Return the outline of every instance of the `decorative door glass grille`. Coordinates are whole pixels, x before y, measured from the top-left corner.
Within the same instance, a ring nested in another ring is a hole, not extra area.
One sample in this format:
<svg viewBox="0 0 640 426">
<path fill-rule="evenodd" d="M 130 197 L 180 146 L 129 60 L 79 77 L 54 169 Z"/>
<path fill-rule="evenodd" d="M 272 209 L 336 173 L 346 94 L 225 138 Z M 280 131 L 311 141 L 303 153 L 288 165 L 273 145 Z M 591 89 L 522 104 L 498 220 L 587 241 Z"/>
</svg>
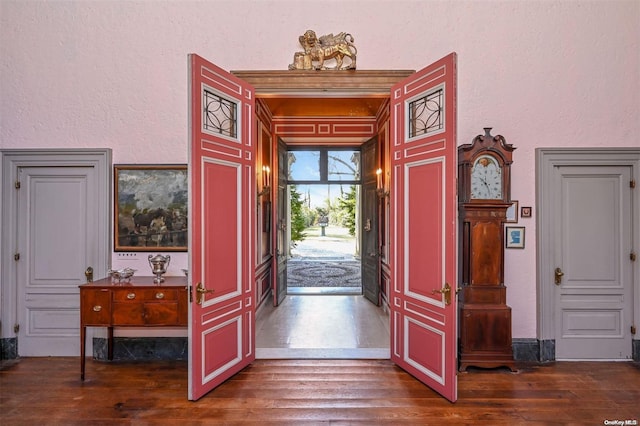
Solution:
<svg viewBox="0 0 640 426">
<path fill-rule="evenodd" d="M 238 137 L 237 131 L 238 127 L 237 118 L 237 104 L 205 89 L 203 92 L 203 118 L 202 122 L 204 131 L 213 132 L 227 137 L 236 138 Z"/>
<path fill-rule="evenodd" d="M 409 133 L 408 137 L 411 138 L 442 130 L 444 129 L 444 88 L 440 88 L 429 93 L 423 97 L 414 100 L 408 103 L 408 107 Z"/>
</svg>

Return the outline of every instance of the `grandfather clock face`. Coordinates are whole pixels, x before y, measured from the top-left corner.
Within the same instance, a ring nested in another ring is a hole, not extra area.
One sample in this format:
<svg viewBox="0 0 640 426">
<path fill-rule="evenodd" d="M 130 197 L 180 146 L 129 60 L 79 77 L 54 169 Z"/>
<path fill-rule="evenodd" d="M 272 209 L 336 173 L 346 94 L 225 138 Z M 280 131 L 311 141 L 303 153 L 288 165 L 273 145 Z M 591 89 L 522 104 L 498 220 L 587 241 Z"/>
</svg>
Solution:
<svg viewBox="0 0 640 426">
<path fill-rule="evenodd" d="M 496 158 L 490 155 L 481 155 L 474 161 L 471 173 L 471 199 L 477 199 L 498 200 L 503 198 L 503 182 L 502 169 Z"/>
</svg>

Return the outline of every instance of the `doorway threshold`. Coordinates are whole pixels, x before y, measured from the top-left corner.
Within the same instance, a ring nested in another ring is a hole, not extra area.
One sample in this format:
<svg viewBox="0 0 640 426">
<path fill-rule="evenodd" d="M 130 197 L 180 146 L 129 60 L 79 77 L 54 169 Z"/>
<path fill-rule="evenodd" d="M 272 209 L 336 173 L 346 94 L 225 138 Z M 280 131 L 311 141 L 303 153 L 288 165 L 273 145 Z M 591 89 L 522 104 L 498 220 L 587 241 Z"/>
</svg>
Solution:
<svg viewBox="0 0 640 426">
<path fill-rule="evenodd" d="M 256 359 L 390 359 L 390 348 L 256 348 Z"/>
<path fill-rule="evenodd" d="M 291 287 L 287 287 L 287 294 L 292 295 L 361 295 L 363 290 L 359 287 L 295 287 Z"/>
</svg>

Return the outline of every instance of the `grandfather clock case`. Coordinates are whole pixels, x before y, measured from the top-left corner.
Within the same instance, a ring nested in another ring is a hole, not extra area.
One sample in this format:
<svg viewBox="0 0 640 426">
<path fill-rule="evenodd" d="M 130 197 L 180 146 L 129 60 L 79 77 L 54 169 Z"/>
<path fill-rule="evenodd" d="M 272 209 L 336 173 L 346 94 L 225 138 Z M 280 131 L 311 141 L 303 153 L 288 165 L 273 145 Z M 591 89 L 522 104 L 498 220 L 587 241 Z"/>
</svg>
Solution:
<svg viewBox="0 0 640 426">
<path fill-rule="evenodd" d="M 503 225 L 506 220 L 506 213 L 511 204 L 511 169 L 513 147 L 501 136 L 491 136 L 491 128 L 485 128 L 485 134 L 476 136 L 471 143 L 458 147 L 459 186 L 460 262 L 459 335 L 459 370 L 464 371 L 470 366 L 486 368 L 507 367 L 515 371 L 512 346 L 511 309 L 506 303 L 506 287 L 504 283 L 504 236 Z"/>
</svg>

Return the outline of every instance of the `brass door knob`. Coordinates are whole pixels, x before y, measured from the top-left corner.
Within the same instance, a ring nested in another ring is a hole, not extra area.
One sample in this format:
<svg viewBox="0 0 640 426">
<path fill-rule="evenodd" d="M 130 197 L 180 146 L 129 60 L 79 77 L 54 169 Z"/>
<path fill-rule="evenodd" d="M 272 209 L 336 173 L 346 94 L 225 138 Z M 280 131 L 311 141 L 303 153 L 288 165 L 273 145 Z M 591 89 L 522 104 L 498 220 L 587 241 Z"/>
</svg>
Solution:
<svg viewBox="0 0 640 426">
<path fill-rule="evenodd" d="M 205 294 L 210 293 L 214 293 L 214 289 L 206 289 L 203 284 L 199 282 L 196 287 L 196 303 L 200 305 L 204 302 L 205 296 Z"/>
<path fill-rule="evenodd" d="M 450 305 L 451 303 L 451 286 L 447 283 L 445 283 L 445 287 L 441 289 L 436 289 L 432 290 L 432 294 L 440 294 L 444 295 L 444 300 L 446 305 Z"/>
</svg>

